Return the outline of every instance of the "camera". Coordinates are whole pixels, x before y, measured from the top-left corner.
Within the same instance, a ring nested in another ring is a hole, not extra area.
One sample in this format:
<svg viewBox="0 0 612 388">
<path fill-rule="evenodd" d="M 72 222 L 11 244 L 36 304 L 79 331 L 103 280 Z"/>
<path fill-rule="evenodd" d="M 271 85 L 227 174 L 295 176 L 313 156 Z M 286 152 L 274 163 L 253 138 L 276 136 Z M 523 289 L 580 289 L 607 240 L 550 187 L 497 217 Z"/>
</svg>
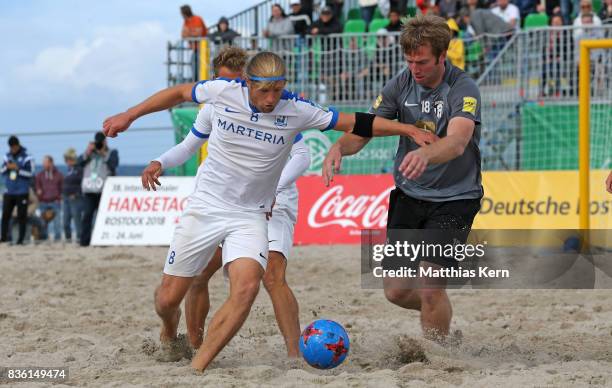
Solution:
<svg viewBox="0 0 612 388">
<path fill-rule="evenodd" d="M 99 151 L 103 149 L 104 145 L 105 135 L 101 132 L 97 132 L 94 138 L 94 145 L 96 150 Z"/>
</svg>

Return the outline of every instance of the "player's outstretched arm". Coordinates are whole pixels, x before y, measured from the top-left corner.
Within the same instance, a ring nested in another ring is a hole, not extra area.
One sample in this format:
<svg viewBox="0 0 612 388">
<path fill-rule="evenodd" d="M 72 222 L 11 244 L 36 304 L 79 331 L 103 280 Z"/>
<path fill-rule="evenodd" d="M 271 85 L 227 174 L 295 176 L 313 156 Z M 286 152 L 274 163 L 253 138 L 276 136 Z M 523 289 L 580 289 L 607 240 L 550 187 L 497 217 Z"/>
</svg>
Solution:
<svg viewBox="0 0 612 388">
<path fill-rule="evenodd" d="M 447 131 L 447 136 L 432 144 L 407 153 L 399 167 L 399 171 L 408 179 L 416 179 L 424 172 L 427 165 L 431 163 L 435 164 L 447 162 L 463 154 L 473 135 L 475 127 L 474 121 L 470 119 L 462 117 L 454 117 L 449 123 Z"/>
<path fill-rule="evenodd" d="M 426 131 L 420 129 L 413 125 L 401 123 L 368 113 L 358 112 L 354 114 L 344 113 L 339 113 L 337 122 L 334 129 L 340 131 L 354 134 L 365 138 L 400 135 L 410 137 L 418 144 L 422 146 L 435 142 L 439 137 Z"/>
<path fill-rule="evenodd" d="M 370 138 L 361 137 L 350 133 L 344 133 L 330 149 L 324 160 L 322 168 L 322 173 L 325 185 L 328 186 L 333 180 L 333 176 L 339 173 L 343 156 L 352 155 L 360 151 L 370 140 Z"/>
<path fill-rule="evenodd" d="M 192 101 L 192 90 L 195 84 L 193 83 L 188 83 L 179 85 L 159 91 L 147 99 L 124 112 L 112 116 L 104 120 L 103 125 L 103 131 L 106 136 L 111 137 L 116 137 L 118 133 L 122 132 L 128 129 L 132 122 L 141 117 L 147 114 L 167 109 L 184 102 Z"/>
</svg>

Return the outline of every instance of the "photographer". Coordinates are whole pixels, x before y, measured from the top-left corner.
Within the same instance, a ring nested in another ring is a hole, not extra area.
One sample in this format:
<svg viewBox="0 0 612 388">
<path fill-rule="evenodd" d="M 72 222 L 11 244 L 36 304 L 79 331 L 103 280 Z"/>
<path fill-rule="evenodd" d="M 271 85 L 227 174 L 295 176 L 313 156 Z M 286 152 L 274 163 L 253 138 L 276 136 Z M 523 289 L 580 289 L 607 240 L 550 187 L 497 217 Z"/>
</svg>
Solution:
<svg viewBox="0 0 612 388">
<path fill-rule="evenodd" d="M 5 177 L 6 192 L 3 197 L 2 222 L 0 242 L 8 242 L 8 235 L 10 219 L 14 208 L 17 207 L 17 218 L 19 225 L 19 234 L 17 242 L 18 245 L 23 244 L 26 228 L 28 197 L 28 190 L 33 177 L 35 168 L 33 158 L 27 153 L 25 148 L 21 146 L 17 137 L 11 136 L 8 141 L 10 150 L 4 157 L 3 161 L 0 168 L 0 174 Z"/>
<path fill-rule="evenodd" d="M 78 161 L 78 165 L 83 167 L 83 178 L 82 182 L 83 204 L 82 228 L 80 242 L 80 246 L 89 246 L 91 237 L 94 214 L 98 208 L 105 180 L 109 176 L 114 176 L 119 163 L 119 159 L 117 150 L 108 148 L 105 136 L 102 132 L 97 132 L 94 139 L 94 142 L 90 142 L 87 149 L 84 154 L 79 157 Z"/>
</svg>

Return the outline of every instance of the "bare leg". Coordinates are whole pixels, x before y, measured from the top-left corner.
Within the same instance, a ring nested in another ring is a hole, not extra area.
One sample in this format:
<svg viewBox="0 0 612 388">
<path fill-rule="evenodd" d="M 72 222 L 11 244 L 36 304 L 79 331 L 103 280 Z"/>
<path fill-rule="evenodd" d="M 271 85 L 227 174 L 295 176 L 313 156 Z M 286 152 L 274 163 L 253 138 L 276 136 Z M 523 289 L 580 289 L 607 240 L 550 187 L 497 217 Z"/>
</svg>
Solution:
<svg viewBox="0 0 612 388">
<path fill-rule="evenodd" d="M 434 278 L 420 277 L 421 284 L 418 290 L 421 302 L 421 324 L 424 335 L 426 338 L 440 342 L 444 342 L 449 333 L 450 324 L 452 317 L 452 309 L 450 301 L 446 292 L 446 280 L 443 278 Z M 421 262 L 421 267 L 432 267 L 436 270 L 441 268 L 441 266 L 427 262 Z"/>
<path fill-rule="evenodd" d="M 405 280 L 393 278 L 384 278 L 384 287 L 385 297 L 391 302 L 403 308 L 421 311 L 421 324 L 424 336 L 429 339 L 439 341 L 443 341 L 449 333 L 450 324 L 452 316 L 452 308 L 445 289 L 445 283 L 440 279 L 434 279 L 420 278 L 420 283 L 418 287 Z M 438 267 L 432 264 L 424 264 Z"/>
<path fill-rule="evenodd" d="M 213 274 L 221 267 L 221 249 L 217 249 L 210 262 L 200 275 L 195 278 L 185 298 L 185 307 L 187 331 L 190 343 L 194 349 L 198 349 L 202 342 L 203 337 L 205 320 L 208 314 L 210 307 L 208 287 L 208 283 Z"/>
<path fill-rule="evenodd" d="M 200 371 L 204 370 L 216 356 L 234 336 L 247 318 L 258 291 L 264 271 L 260 264 L 255 260 L 247 258 L 239 258 L 228 264 L 228 268 L 230 283 L 230 294 L 227 300 L 216 313 L 210 322 L 205 339 L 192 361 L 192 367 Z"/>
<path fill-rule="evenodd" d="M 405 279 L 397 278 L 384 278 L 383 282 L 385 297 L 392 303 L 406 309 L 421 310 L 421 299 L 416 289 L 416 283 Z"/>
<path fill-rule="evenodd" d="M 445 289 L 418 289 L 421 299 L 421 324 L 424 335 L 426 338 L 440 342 L 444 340 L 449 333 L 450 324 L 452 317 L 452 308 Z"/>
<path fill-rule="evenodd" d="M 286 344 L 288 357 L 299 357 L 299 339 L 300 333 L 298 304 L 294 295 L 288 285 L 285 278 L 286 264 L 286 260 L 282 253 L 274 251 L 270 251 L 268 256 L 269 260 L 263 279 L 263 283 L 271 298 L 277 322 Z"/>
<path fill-rule="evenodd" d="M 160 335 L 160 341 L 165 342 L 176 338 L 180 314 L 179 306 L 193 279 L 192 277 L 182 277 L 163 274 L 161 285 L 155 290 L 155 308 L 157 313 L 162 320 L 162 329 Z"/>
</svg>

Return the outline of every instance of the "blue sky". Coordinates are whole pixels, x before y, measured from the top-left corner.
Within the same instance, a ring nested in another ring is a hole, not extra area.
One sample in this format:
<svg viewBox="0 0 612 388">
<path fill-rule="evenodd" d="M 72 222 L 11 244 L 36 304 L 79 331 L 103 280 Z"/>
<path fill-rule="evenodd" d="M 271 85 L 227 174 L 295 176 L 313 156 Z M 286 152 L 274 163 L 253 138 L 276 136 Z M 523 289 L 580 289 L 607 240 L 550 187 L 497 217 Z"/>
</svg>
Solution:
<svg viewBox="0 0 612 388">
<path fill-rule="evenodd" d="M 190 2 L 181 0 L 0 0 L 0 41 L 3 45 L 0 63 L 0 151 L 5 152 L 7 134 L 35 131 L 88 130 L 100 129 L 104 117 L 122 111 L 156 91 L 166 86 L 166 45 L 168 41 L 179 39 L 182 22 L 178 7 L 186 3 L 211 26 L 222 16 L 230 16 L 260 1 L 249 0 L 225 2 L 202 0 Z M 125 163 L 143 163 L 164 149 L 173 144 L 172 135 L 163 133 L 147 140 L 134 136 L 114 142 Z M 22 137 L 30 143 L 26 145 L 40 162 L 43 153 L 50 153 L 58 159 L 68 145 L 83 150 L 88 137 L 76 137 L 68 140 L 65 136 L 55 139 Z M 171 126 L 168 112 L 160 112 L 135 122 L 133 127 Z"/>
</svg>

